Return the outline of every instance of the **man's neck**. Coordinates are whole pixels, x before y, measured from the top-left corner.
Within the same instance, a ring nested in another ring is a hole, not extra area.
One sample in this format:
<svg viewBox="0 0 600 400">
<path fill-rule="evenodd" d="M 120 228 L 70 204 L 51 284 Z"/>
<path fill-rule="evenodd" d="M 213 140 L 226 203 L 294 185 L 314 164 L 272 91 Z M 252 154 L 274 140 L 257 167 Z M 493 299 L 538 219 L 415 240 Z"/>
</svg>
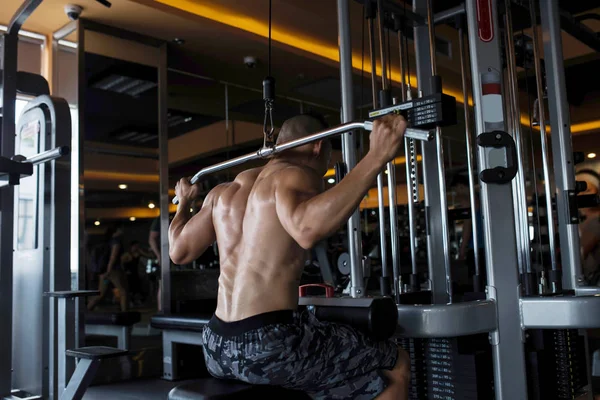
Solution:
<svg viewBox="0 0 600 400">
<path fill-rule="evenodd" d="M 310 157 L 304 154 L 293 153 L 289 153 L 276 158 L 272 161 L 279 162 L 277 161 L 290 163 L 306 167 L 312 170 L 317 174 L 321 168 L 319 160 L 314 158 L 315 157 Z"/>
</svg>

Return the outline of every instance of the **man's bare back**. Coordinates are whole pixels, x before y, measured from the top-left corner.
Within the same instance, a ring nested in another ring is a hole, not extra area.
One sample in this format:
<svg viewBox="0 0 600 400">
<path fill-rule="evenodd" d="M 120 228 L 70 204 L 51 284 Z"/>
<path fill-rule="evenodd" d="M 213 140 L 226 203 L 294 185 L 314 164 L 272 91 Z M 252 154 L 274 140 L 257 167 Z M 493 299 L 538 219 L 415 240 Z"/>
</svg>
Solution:
<svg viewBox="0 0 600 400">
<path fill-rule="evenodd" d="M 312 171 L 300 165 L 296 165 L 282 160 L 273 160 L 262 168 L 252 169 L 239 174 L 233 182 L 219 186 L 216 190 L 212 214 L 220 256 L 220 271 L 217 316 L 226 321 L 236 321 L 261 313 L 277 310 L 296 310 L 298 302 L 298 287 L 301 274 L 309 253 L 296 242 L 284 228 L 278 218 L 275 196 L 279 180 L 303 176 L 310 180 L 316 194 L 319 190 L 321 179 Z"/>
<path fill-rule="evenodd" d="M 199 213 L 191 217 L 189 209 L 199 189 L 183 178 L 175 188 L 180 204 L 169 230 L 170 254 L 174 263 L 185 264 L 197 258 L 216 240 L 219 246 L 220 270 L 217 311 L 203 334 L 205 357 L 209 371 L 215 376 L 254 383 L 278 385 L 327 396 L 334 394 L 347 398 L 382 395 L 391 398 L 406 398 L 409 366 L 405 355 L 393 342 L 375 343 L 350 327 L 321 323 L 306 314 L 292 313 L 297 309 L 299 280 L 310 249 L 318 242 L 331 235 L 343 225 L 356 208 L 385 164 L 395 156 L 402 142 L 406 122 L 400 117 L 389 117 L 375 122 L 370 141 L 371 150 L 339 184 L 323 192 L 323 176 L 327 170 L 331 150 L 330 143 L 323 141 L 312 143 L 284 153 L 269 161 L 264 167 L 248 170 L 239 174 L 233 182 L 217 186 L 207 196 Z M 279 140 L 293 140 L 295 134 L 307 135 L 318 130 L 314 122 L 301 117 L 283 125 Z M 387 390 L 383 379 L 379 370 L 385 370 L 389 380 Z M 243 370 L 232 365 L 246 365 Z"/>
</svg>

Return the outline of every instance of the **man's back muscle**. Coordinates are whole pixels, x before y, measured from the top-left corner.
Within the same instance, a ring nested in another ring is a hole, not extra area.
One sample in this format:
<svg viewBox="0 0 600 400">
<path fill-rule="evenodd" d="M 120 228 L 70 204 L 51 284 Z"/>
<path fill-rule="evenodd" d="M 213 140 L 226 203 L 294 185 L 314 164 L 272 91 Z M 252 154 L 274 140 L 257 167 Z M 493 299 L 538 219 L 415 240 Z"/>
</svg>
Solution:
<svg viewBox="0 0 600 400">
<path fill-rule="evenodd" d="M 277 215 L 275 193 L 278 181 L 285 178 L 290 169 L 300 169 L 300 174 L 306 178 L 307 173 L 304 167 L 293 166 L 284 162 L 276 161 L 268 164 L 264 168 L 248 170 L 237 176 L 234 182 L 220 186 L 218 196 L 213 207 L 213 222 L 219 246 L 221 274 L 219 280 L 219 288 L 217 316 L 226 321 L 234 321 L 265 312 L 283 309 L 294 309 L 297 304 L 297 285 L 307 254 L 284 229 Z"/>
</svg>

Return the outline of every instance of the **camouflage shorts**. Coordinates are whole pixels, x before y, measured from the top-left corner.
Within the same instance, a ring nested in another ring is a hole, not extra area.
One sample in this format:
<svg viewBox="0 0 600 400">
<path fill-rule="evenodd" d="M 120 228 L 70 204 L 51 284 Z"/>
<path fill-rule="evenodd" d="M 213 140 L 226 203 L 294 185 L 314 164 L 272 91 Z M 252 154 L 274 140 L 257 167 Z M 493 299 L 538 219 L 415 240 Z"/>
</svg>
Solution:
<svg viewBox="0 0 600 400">
<path fill-rule="evenodd" d="M 239 321 L 227 323 L 214 316 L 203 332 L 204 356 L 209 373 L 217 378 L 236 379 L 249 383 L 275 385 L 303 391 L 316 399 L 371 399 L 382 393 L 389 381 L 383 371 L 394 367 L 398 356 L 397 345 L 391 341 L 376 342 L 350 326 L 320 321 L 310 312 L 274 311 Z"/>
</svg>

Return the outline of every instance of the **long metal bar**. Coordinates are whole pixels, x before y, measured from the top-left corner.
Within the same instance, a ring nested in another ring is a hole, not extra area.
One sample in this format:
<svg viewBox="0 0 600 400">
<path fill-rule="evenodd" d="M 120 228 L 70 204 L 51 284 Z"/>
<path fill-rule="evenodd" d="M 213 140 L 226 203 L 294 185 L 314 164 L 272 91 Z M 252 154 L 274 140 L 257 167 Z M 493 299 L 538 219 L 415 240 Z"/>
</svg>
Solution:
<svg viewBox="0 0 600 400">
<path fill-rule="evenodd" d="M 378 213 L 380 244 L 380 253 L 382 272 L 382 277 L 387 278 L 390 276 L 387 255 L 386 219 L 385 215 L 384 192 L 384 173 L 379 173 L 377 177 L 378 201 Z M 376 63 L 375 40 L 375 28 L 372 17 L 367 20 L 368 26 L 368 35 L 370 56 L 371 70 L 372 100 L 372 109 L 378 109 L 377 86 L 377 70 Z"/>
<path fill-rule="evenodd" d="M 380 56 L 382 68 L 382 90 L 388 90 L 387 59 L 387 54 L 385 50 L 384 41 L 384 23 L 383 19 L 384 17 L 383 0 L 377 0 L 377 13 L 378 33 L 380 52 Z M 390 106 L 388 104 L 384 106 Z"/>
<path fill-rule="evenodd" d="M 387 162 L 388 199 L 390 234 L 390 243 L 392 259 L 392 268 L 394 283 L 394 289 L 393 291 L 396 296 L 397 301 L 399 301 L 400 287 L 400 261 L 398 231 L 397 199 L 396 180 L 396 170 L 394 161 Z M 385 93 L 389 89 L 388 74 L 387 70 L 388 66 L 388 56 L 384 43 L 384 17 L 383 0 L 377 0 L 377 10 L 378 32 L 381 62 L 382 66 L 382 89 Z M 388 106 L 391 104 L 380 104 L 381 107 Z M 386 98 L 385 94 L 382 98 Z"/>
<path fill-rule="evenodd" d="M 546 70 L 550 116 L 555 181 L 557 193 L 557 208 L 559 231 L 559 238 L 561 245 L 561 260 L 563 289 L 568 290 L 576 289 L 582 277 L 580 253 L 580 245 L 577 215 L 569 216 L 569 204 L 574 193 L 575 186 L 573 152 L 570 128 L 569 106 L 567 101 L 565 80 L 561 28 L 557 1 L 553 0 L 540 1 L 540 11 Z"/>
<path fill-rule="evenodd" d="M 77 286 L 70 289 L 77 290 L 86 289 L 86 244 L 85 191 L 85 154 L 84 150 L 86 126 L 86 94 L 87 90 L 85 41 L 86 33 L 84 21 L 79 18 L 76 32 L 77 38 L 77 63 L 76 67 L 77 73 L 76 79 L 77 87 L 76 105 L 77 109 L 77 129 L 73 134 L 71 150 L 72 186 L 72 212 L 73 218 L 71 234 L 72 268 L 77 271 Z M 75 347 L 83 347 L 85 343 L 85 332 L 84 327 L 86 306 L 84 298 L 78 298 L 74 300 L 75 304 L 74 331 L 66 336 L 70 338 L 74 336 Z M 65 362 L 66 368 L 65 372 L 59 369 L 59 373 L 63 373 L 70 377 L 74 371 L 75 363 L 72 358 Z M 65 387 L 58 387 L 59 393 Z M 58 58 L 58 53 L 54 56 Z"/>
<path fill-rule="evenodd" d="M 417 202 L 419 190 L 418 184 L 416 154 L 416 146 L 413 139 L 405 138 L 404 142 L 406 179 L 407 195 L 407 201 L 409 225 L 409 232 L 411 263 L 411 285 L 413 290 L 418 290 L 418 276 L 417 253 L 417 235 L 415 209 L 415 203 Z M 403 102 L 407 100 L 406 73 L 406 67 L 404 61 L 404 45 L 403 30 L 401 29 L 397 32 L 399 47 L 399 61 L 401 76 L 401 97 Z"/>
<path fill-rule="evenodd" d="M 245 163 L 246 162 L 266 157 L 310 143 L 342 134 L 353 130 L 360 129 L 371 131 L 373 125 L 371 121 L 353 122 L 343 124 L 336 127 L 281 144 L 273 146 L 272 148 L 262 148 L 255 152 L 234 158 L 202 169 L 191 178 L 190 183 L 195 184 L 203 176 Z M 432 139 L 431 132 L 424 130 L 411 128 L 407 128 L 405 132 L 405 137 L 415 138 L 413 139 L 427 141 Z M 177 204 L 177 197 L 175 197 L 172 203 Z"/>
<path fill-rule="evenodd" d="M 496 300 L 498 328 L 489 335 L 493 358 L 495 395 L 497 400 L 508 399 L 527 399 L 527 383 L 523 342 L 524 338 L 521 327 L 517 269 L 517 257 L 512 186 L 508 184 L 496 184 L 480 182 L 481 188 L 481 207 L 484 232 L 487 275 L 486 295 L 488 299 Z M 497 89 L 484 92 L 483 88 L 491 84 L 495 88 L 502 83 L 502 68 L 497 0 L 490 0 L 487 4 L 489 13 L 482 18 L 478 12 L 479 0 L 467 0 L 467 14 L 473 97 L 476 134 L 480 135 L 486 132 L 505 129 L 505 118 L 501 95 Z M 479 145 L 477 153 L 479 171 L 499 166 L 502 162 L 499 154 Z"/>
<path fill-rule="evenodd" d="M 523 272 L 530 273 L 531 269 L 529 229 L 527 205 L 525 172 L 524 149 L 520 118 L 520 112 L 519 97 L 513 29 L 512 23 L 511 2 L 509 1 L 505 2 L 506 9 L 505 18 L 507 62 L 509 78 L 507 83 L 509 87 L 508 93 L 510 94 L 508 103 L 511 105 L 511 112 L 513 116 L 511 129 L 513 138 L 515 142 L 519 166 L 516 178 L 513 182 L 513 188 L 515 195 L 515 213 L 518 235 L 518 245 L 519 257 Z"/>
<path fill-rule="evenodd" d="M 544 181 L 547 225 L 551 262 L 551 268 L 553 271 L 557 270 L 554 215 L 553 210 L 549 153 L 547 141 L 546 120 L 544 101 L 544 89 L 538 41 L 538 32 L 536 6 L 534 0 L 529 0 L 530 13 L 532 24 L 532 45 L 533 49 L 534 65 L 536 80 L 539 116 L 539 123 L 541 144 L 542 162 Z"/>
<path fill-rule="evenodd" d="M 10 395 L 11 391 L 12 347 L 12 336 L 13 304 L 12 294 L 13 284 L 13 253 L 14 223 L 13 219 L 14 207 L 14 187 L 10 185 L 0 190 L 0 314 L 4 322 L 0 326 L 0 399 Z M 15 112 L 18 30 L 2 35 L 2 67 L 3 73 L 2 78 L 2 99 L 3 113 L 0 143 L 0 155 L 7 158 L 13 157 L 15 149 Z"/>
<path fill-rule="evenodd" d="M 452 302 L 453 292 L 452 278 L 450 260 L 450 248 L 449 227 L 447 215 L 447 209 L 448 211 L 445 178 L 445 168 L 444 161 L 443 140 L 441 128 L 439 126 L 435 128 L 436 142 L 436 154 L 438 181 L 440 197 L 439 196 L 440 218 L 443 238 L 442 243 L 442 248 L 444 255 L 444 268 L 446 283 L 446 290 L 448 294 L 449 302 Z M 431 72 L 432 77 L 437 75 L 436 51 L 435 38 L 435 25 L 433 22 L 433 0 L 428 0 L 427 5 L 427 16 L 428 24 L 430 60 Z"/>
<path fill-rule="evenodd" d="M 168 71 L 167 67 L 168 51 L 167 44 L 163 44 L 159 49 L 158 80 L 158 107 L 159 113 L 158 117 L 159 133 L 159 184 L 160 206 L 160 248 L 161 284 L 161 310 L 165 313 L 170 313 L 172 304 L 171 297 L 171 273 L 169 251 L 168 231 L 169 225 L 169 175 L 168 152 Z"/>
<path fill-rule="evenodd" d="M 444 175 L 439 173 L 438 164 L 438 151 L 437 142 L 442 140 L 437 134 L 434 142 L 422 143 L 422 163 L 423 182 L 425 193 L 425 199 L 428 263 L 428 270 L 433 302 L 437 304 L 444 304 L 449 302 L 448 283 L 446 277 L 446 267 L 450 264 L 449 254 L 443 251 L 446 246 L 443 242 L 448 240 L 447 223 L 447 210 L 442 203 L 446 195 L 445 191 L 440 191 L 440 185 L 444 180 Z M 433 93 L 433 86 L 431 80 L 431 73 L 429 45 L 429 30 L 427 24 L 414 27 L 414 36 L 416 67 L 420 95 L 428 95 Z M 427 0 L 414 0 L 413 7 L 414 12 L 424 16 L 427 12 Z M 446 219 L 446 224 L 444 229 L 442 219 Z"/>
<path fill-rule="evenodd" d="M 479 253 L 479 240 L 477 218 L 477 213 L 474 170 L 473 167 L 472 139 L 470 108 L 468 100 L 469 96 L 468 74 L 467 67 L 467 55 L 464 44 L 464 30 L 462 22 L 458 29 L 459 45 L 459 51 L 462 85 L 465 126 L 465 142 L 466 148 L 467 168 L 469 180 L 470 205 L 471 213 L 472 235 L 474 251 L 475 275 L 477 277 L 481 276 Z"/>
<path fill-rule="evenodd" d="M 433 15 L 433 20 L 435 24 L 440 23 L 457 16 L 465 14 L 465 4 L 463 3 L 459 5 L 440 12 Z"/>
<path fill-rule="evenodd" d="M 340 63 L 341 105 L 341 123 L 348 123 L 354 119 L 354 108 L 352 74 L 352 54 L 350 24 L 349 0 L 337 0 L 338 39 Z M 351 275 L 350 296 L 355 297 L 362 297 L 366 294 L 362 261 L 362 234 L 360 226 L 360 216 L 358 207 L 349 218 L 347 227 L 348 243 L 348 252 L 350 256 L 350 271 Z M 348 172 L 356 166 L 356 140 L 355 133 L 349 130 L 342 137 L 342 156 Z"/>
</svg>

